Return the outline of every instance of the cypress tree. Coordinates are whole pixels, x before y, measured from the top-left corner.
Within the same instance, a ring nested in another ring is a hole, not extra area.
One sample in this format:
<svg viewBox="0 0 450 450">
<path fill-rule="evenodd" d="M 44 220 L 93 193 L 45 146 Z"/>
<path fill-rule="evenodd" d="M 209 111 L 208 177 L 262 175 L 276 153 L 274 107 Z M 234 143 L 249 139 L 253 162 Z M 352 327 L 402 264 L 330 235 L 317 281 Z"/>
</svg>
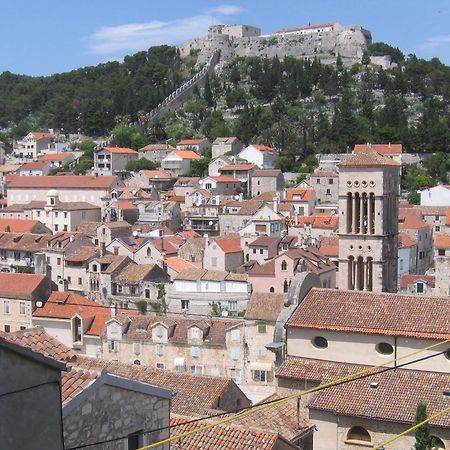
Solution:
<svg viewBox="0 0 450 450">
<path fill-rule="evenodd" d="M 429 423 L 427 423 L 415 430 L 415 450 L 432 450 L 432 438 Z M 419 402 L 417 406 L 416 413 L 415 424 L 419 423 L 427 419 L 428 417 L 425 403 Z"/>
</svg>

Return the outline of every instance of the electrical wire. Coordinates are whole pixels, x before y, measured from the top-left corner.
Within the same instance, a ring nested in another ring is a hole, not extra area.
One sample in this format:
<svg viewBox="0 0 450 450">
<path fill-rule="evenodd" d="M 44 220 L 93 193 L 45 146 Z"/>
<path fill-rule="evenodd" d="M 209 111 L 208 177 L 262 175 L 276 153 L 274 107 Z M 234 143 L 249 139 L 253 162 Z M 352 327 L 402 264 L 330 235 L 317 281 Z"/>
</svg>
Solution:
<svg viewBox="0 0 450 450">
<path fill-rule="evenodd" d="M 397 362 L 444 344 L 450 343 L 450 340 L 444 340 L 408 354 L 401 357 L 392 359 L 380 365 L 370 367 L 330 382 L 321 385 L 314 388 L 277 399 L 255 405 L 204 417 L 193 419 L 179 424 L 171 425 L 154 429 L 141 431 L 139 434 L 149 434 L 174 428 L 188 424 L 198 422 L 223 416 L 231 416 L 221 421 L 207 425 L 191 431 L 174 436 L 142 448 L 138 450 L 144 450 L 154 448 L 160 445 L 209 429 L 222 424 L 238 420 L 261 410 L 280 405 L 307 394 L 361 379 L 377 374 L 397 369 L 447 353 L 448 349 L 433 354 L 397 365 Z M 76 450 L 92 446 L 119 440 L 126 439 L 128 435 L 113 439 L 72 447 L 65 450 Z M 389 367 L 385 365 L 395 363 L 396 365 Z M 232 416 L 229 415 L 239 413 Z"/>
<path fill-rule="evenodd" d="M 382 450 L 387 445 L 395 441 L 426 424 L 435 419 L 445 414 L 450 412 L 450 406 L 449 406 L 435 413 L 426 419 L 412 426 L 400 433 L 385 441 L 384 442 L 373 447 L 374 450 Z"/>
<path fill-rule="evenodd" d="M 2 393 L 0 394 L 0 398 L 5 396 L 12 395 L 18 393 L 23 392 L 37 388 L 45 385 L 52 384 L 59 384 L 60 382 L 59 380 L 55 380 L 53 381 L 49 381 L 38 384 L 24 388 L 13 391 L 5 392 L 7 393 Z"/>
</svg>

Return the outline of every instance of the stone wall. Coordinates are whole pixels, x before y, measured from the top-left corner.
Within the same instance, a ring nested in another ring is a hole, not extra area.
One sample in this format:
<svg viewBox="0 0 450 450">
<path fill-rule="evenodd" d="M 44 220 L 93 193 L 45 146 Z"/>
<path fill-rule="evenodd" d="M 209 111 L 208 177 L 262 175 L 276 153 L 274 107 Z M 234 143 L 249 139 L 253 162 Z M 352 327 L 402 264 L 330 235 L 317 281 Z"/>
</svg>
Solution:
<svg viewBox="0 0 450 450">
<path fill-rule="evenodd" d="M 64 416 L 64 439 L 65 447 L 71 447 L 133 434 L 139 431 L 157 429 L 169 425 L 170 401 L 159 397 L 112 386 L 105 384 L 95 391 L 84 401 Z M 143 446 L 169 437 L 169 429 L 153 433 L 146 434 L 142 441 Z M 126 446 L 126 438 L 89 448 L 107 450 L 123 450 Z M 169 446 L 167 443 L 163 448 L 168 450 Z"/>
</svg>

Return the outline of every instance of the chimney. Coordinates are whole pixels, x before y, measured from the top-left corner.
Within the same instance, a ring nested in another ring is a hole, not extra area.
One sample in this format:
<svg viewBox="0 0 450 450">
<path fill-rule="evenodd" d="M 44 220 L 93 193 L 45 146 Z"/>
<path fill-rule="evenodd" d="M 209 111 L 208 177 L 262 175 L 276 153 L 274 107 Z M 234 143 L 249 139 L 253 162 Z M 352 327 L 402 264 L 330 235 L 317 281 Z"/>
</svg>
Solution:
<svg viewBox="0 0 450 450">
<path fill-rule="evenodd" d="M 240 193 L 239 196 L 239 201 L 242 202 L 244 200 L 243 195 L 243 193 Z"/>
<path fill-rule="evenodd" d="M 116 306 L 117 305 L 113 304 L 111 306 L 111 318 L 114 318 L 116 315 Z"/>
<path fill-rule="evenodd" d="M 276 213 L 278 213 L 278 198 L 275 196 L 273 199 L 273 211 Z"/>
<path fill-rule="evenodd" d="M 106 252 L 106 249 L 105 244 L 103 241 L 100 245 L 100 257 L 104 257 Z"/>
</svg>

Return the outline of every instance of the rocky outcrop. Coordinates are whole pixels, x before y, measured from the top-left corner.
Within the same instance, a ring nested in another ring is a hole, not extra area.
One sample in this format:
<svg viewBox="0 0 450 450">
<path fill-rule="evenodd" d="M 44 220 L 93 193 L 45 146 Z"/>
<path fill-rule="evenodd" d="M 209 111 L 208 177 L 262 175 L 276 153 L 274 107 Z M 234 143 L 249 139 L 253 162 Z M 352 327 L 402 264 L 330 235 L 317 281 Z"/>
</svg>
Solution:
<svg viewBox="0 0 450 450">
<path fill-rule="evenodd" d="M 332 62 L 338 54 L 350 61 L 359 62 L 363 53 L 371 39 L 371 33 L 358 25 L 338 27 L 331 31 L 301 35 L 285 34 L 275 34 L 267 36 L 251 37 L 235 37 L 223 34 L 216 35 L 210 34 L 206 37 L 194 39 L 186 42 L 178 47 L 182 57 L 189 55 L 192 50 L 200 50 L 198 64 L 204 64 L 215 50 L 220 50 L 222 63 L 236 56 L 246 56 L 273 57 L 277 56 L 282 60 L 286 55 L 300 58 L 317 57 L 327 62 Z"/>
</svg>

